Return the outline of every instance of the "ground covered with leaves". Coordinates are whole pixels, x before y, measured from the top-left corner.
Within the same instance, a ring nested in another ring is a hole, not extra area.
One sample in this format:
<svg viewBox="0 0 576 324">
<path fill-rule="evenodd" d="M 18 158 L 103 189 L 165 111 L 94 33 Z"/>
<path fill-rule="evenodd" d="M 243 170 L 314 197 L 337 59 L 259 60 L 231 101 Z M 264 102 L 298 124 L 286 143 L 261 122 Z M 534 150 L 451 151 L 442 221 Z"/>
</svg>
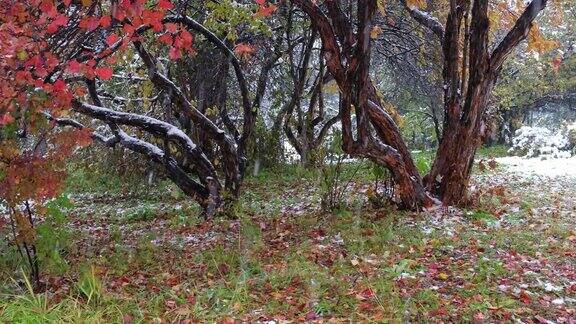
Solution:
<svg viewBox="0 0 576 324">
<path fill-rule="evenodd" d="M 320 211 L 321 174 L 291 167 L 281 172 L 264 172 L 260 177 L 249 179 L 234 219 L 221 218 L 206 222 L 200 219 L 193 203 L 168 186 L 148 194 L 92 192 L 73 192 L 61 212 L 56 234 L 58 248 L 43 266 L 44 293 L 30 293 L 20 271 L 15 271 L 17 257 L 9 246 L 3 245 L 0 322 L 143 322 L 282 321 L 406 321 L 415 322 L 506 321 L 576 323 L 576 243 L 575 214 L 576 178 L 569 176 L 546 176 L 513 172 L 504 166 L 483 161 L 476 173 L 472 187 L 472 205 L 469 209 L 441 208 L 419 213 L 397 212 L 395 208 L 370 204 L 370 171 L 353 170 L 360 180 L 350 182 L 345 207 L 329 213 Z M 6 225 L 1 234 L 10 235 Z"/>
</svg>

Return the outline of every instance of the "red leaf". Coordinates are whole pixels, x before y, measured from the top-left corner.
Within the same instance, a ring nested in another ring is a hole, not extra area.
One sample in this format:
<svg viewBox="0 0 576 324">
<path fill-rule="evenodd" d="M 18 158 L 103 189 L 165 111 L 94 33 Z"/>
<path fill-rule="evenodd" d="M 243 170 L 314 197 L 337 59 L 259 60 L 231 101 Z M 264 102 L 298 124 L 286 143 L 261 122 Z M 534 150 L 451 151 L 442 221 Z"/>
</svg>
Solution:
<svg viewBox="0 0 576 324">
<path fill-rule="evenodd" d="M 308 321 L 312 321 L 316 319 L 317 319 L 318 316 L 317 316 L 316 312 L 312 310 L 313 311 L 308 312 L 306 315 L 306 320 Z"/>
<path fill-rule="evenodd" d="M 89 146 L 92 142 L 92 130 L 88 128 L 84 128 L 77 131 L 76 132 L 76 142 L 78 146 L 83 147 Z"/>
<path fill-rule="evenodd" d="M 106 42 L 108 46 L 112 46 L 118 41 L 119 37 L 119 36 L 113 33 L 114 34 L 110 34 L 106 39 Z"/>
<path fill-rule="evenodd" d="M 127 10 L 130 9 L 131 4 L 130 0 L 122 0 L 120 4 L 122 6 L 120 7 Z"/>
<path fill-rule="evenodd" d="M 270 16 L 277 8 L 277 6 L 273 4 L 268 5 L 270 6 L 261 6 L 258 11 L 257 14 L 257 16 L 264 17 Z"/>
<path fill-rule="evenodd" d="M 166 23 L 165 26 L 166 30 L 171 33 L 176 33 L 178 28 L 178 25 L 173 23 Z"/>
<path fill-rule="evenodd" d="M 48 2 L 49 1 L 43 1 L 40 5 L 40 10 L 47 15 L 47 16 L 52 18 L 57 12 L 53 2 L 52 1 Z"/>
<path fill-rule="evenodd" d="M 562 63 L 562 59 L 558 56 L 552 60 L 552 69 L 556 72 L 558 71 Z"/>
<path fill-rule="evenodd" d="M 59 79 L 54 83 L 54 89 L 55 91 L 60 92 L 64 91 L 66 88 L 66 84 L 63 80 Z"/>
<path fill-rule="evenodd" d="M 56 18 L 53 22 L 57 24 L 59 26 L 63 26 L 67 24 L 68 22 L 68 17 L 62 14 L 61 14 L 56 17 Z"/>
<path fill-rule="evenodd" d="M 193 36 L 186 30 L 182 30 L 180 33 L 180 37 L 182 41 L 183 48 L 190 49 L 193 43 Z"/>
<path fill-rule="evenodd" d="M 109 16 L 104 16 L 100 18 L 100 26 L 103 26 L 101 27 L 106 28 L 110 26 L 111 24 L 111 17 Z"/>
<path fill-rule="evenodd" d="M 107 80 L 111 79 L 113 74 L 113 70 L 111 68 L 107 67 L 100 67 L 95 69 L 95 75 L 101 79 L 103 80 Z"/>
<path fill-rule="evenodd" d="M 194 294 L 190 294 L 192 295 L 189 295 L 186 299 L 190 305 L 195 305 L 196 303 L 196 296 Z"/>
<path fill-rule="evenodd" d="M 117 7 L 119 6 L 114 6 L 112 12 L 113 17 L 119 21 L 123 22 L 122 21 L 126 18 L 126 13 L 124 10 L 124 9 Z"/>
<path fill-rule="evenodd" d="M 132 316 L 128 315 L 124 315 L 122 320 L 122 324 L 131 324 L 133 323 L 133 319 Z"/>
<path fill-rule="evenodd" d="M 173 36 L 167 33 L 158 37 L 158 40 L 163 43 L 168 44 L 166 45 L 172 46 L 173 42 Z"/>
<path fill-rule="evenodd" d="M 166 0 L 160 0 L 158 3 L 158 5 L 161 9 L 168 10 L 173 8 L 174 6 L 170 1 Z"/>
<path fill-rule="evenodd" d="M 108 56 L 110 57 L 106 58 L 106 62 L 108 65 L 112 65 L 116 63 L 117 61 L 117 57 L 115 56 Z"/>
<path fill-rule="evenodd" d="M 130 36 L 134 33 L 135 27 L 129 24 L 125 24 L 123 27 L 123 31 L 128 35 Z"/>
<path fill-rule="evenodd" d="M 85 17 L 80 21 L 79 26 L 81 28 L 89 30 L 87 31 L 92 31 L 99 27 L 100 25 L 100 19 L 97 17 Z"/>
<path fill-rule="evenodd" d="M 145 10 L 142 15 L 142 21 L 144 24 L 148 24 L 152 26 L 152 27 L 155 32 L 159 32 L 163 30 L 164 26 L 162 22 L 163 17 L 164 19 L 164 14 L 161 12 L 149 10 Z M 133 25 L 138 26 L 137 19 L 135 19 L 133 23 Z"/>
<path fill-rule="evenodd" d="M 234 52 L 238 55 L 245 58 L 250 56 L 251 55 L 252 55 L 255 50 L 254 49 L 251 45 L 243 43 L 240 43 L 236 45 L 234 49 Z"/>
<path fill-rule="evenodd" d="M 169 55 L 170 59 L 175 60 L 179 59 L 181 57 L 181 53 L 180 49 L 179 49 L 175 47 L 171 47 L 169 51 Z"/>
<path fill-rule="evenodd" d="M 47 26 L 46 31 L 49 33 L 53 33 L 57 31 L 59 27 L 64 26 L 68 23 L 68 17 L 62 14 L 60 14 Z"/>
<path fill-rule="evenodd" d="M 362 297 L 367 298 L 365 299 L 374 298 L 376 295 L 373 289 L 369 288 L 368 288 L 361 292 Z"/>
<path fill-rule="evenodd" d="M 75 60 L 72 60 L 68 62 L 68 71 L 72 73 L 76 73 L 80 72 L 81 65 L 80 64 L 80 63 Z"/>
<path fill-rule="evenodd" d="M 531 299 L 530 295 L 524 290 L 521 290 L 520 295 L 519 293 L 519 298 L 523 303 L 528 304 L 530 303 Z"/>
<path fill-rule="evenodd" d="M 5 115 L 0 116 L 0 126 L 3 126 L 12 122 L 14 119 L 9 113 L 3 114 Z"/>
</svg>

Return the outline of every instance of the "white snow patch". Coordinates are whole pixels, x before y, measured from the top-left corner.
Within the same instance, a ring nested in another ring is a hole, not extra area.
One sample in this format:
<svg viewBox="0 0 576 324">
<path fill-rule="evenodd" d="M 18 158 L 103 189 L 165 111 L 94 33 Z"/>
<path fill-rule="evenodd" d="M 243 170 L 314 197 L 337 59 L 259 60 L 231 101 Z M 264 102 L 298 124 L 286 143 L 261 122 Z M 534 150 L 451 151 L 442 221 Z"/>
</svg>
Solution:
<svg viewBox="0 0 576 324">
<path fill-rule="evenodd" d="M 537 158 L 525 158 L 514 156 L 512 157 L 506 157 L 496 158 L 496 162 L 507 167 L 509 171 L 510 171 L 523 176 L 529 177 L 534 175 L 552 177 L 563 176 L 576 177 L 576 156 L 568 158 L 550 159 L 544 160 Z"/>
<path fill-rule="evenodd" d="M 543 284 L 543 286 L 544 290 L 548 292 L 558 292 L 563 290 L 563 288 L 558 286 L 556 286 L 549 282 L 547 282 Z"/>
<path fill-rule="evenodd" d="M 553 300 L 552 299 L 552 303 L 556 305 L 563 305 L 565 303 L 563 298 L 558 298 Z"/>
</svg>

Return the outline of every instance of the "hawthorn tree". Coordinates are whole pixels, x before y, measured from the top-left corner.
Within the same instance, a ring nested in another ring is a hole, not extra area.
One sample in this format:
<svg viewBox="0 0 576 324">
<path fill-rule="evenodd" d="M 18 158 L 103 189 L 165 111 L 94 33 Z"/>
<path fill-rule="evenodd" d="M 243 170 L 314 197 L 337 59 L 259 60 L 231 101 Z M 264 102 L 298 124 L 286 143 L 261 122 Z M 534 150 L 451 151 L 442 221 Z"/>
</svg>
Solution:
<svg viewBox="0 0 576 324">
<path fill-rule="evenodd" d="M 546 5 L 546 0 L 532 0 L 500 42 L 490 52 L 489 47 L 490 22 L 488 16 L 489 4 L 487 0 L 450 0 L 448 13 L 445 24 L 408 2 L 407 9 L 413 18 L 431 30 L 442 43 L 444 91 L 444 127 L 437 154 L 430 173 L 422 180 L 394 121 L 381 103 L 370 76 L 371 41 L 370 34 L 374 27 L 372 21 L 378 4 L 376 0 L 360 0 L 352 2 L 331 1 L 319 2 L 307 0 L 293 0 L 309 16 L 321 37 L 328 69 L 337 82 L 341 92 L 340 111 L 342 119 L 344 151 L 352 155 L 367 157 L 389 169 L 396 183 L 400 204 L 408 208 L 421 208 L 435 203 L 434 197 L 438 197 L 446 204 L 458 204 L 465 199 L 467 186 L 476 149 L 478 145 L 487 101 L 495 84 L 503 63 L 513 50 L 528 34 L 537 15 Z M 354 107 L 356 126 L 355 137 L 352 128 L 352 107 Z"/>
<path fill-rule="evenodd" d="M 443 58 L 444 118 L 443 132 L 436 157 L 430 173 L 425 178 L 427 189 L 439 197 L 447 204 L 459 204 L 465 197 L 476 149 L 479 144 L 483 126 L 483 118 L 487 108 L 489 99 L 505 60 L 519 43 L 527 37 L 533 25 L 533 21 L 546 6 L 547 0 L 535 0 L 531 1 L 502 40 L 490 51 L 489 37 L 490 33 L 489 4 L 488 0 L 450 0 L 448 14 L 444 25 L 436 19 L 412 5 L 407 5 L 407 10 L 414 19 L 432 30 L 442 44 Z"/>
<path fill-rule="evenodd" d="M 255 98 L 251 98 L 242 62 L 254 49 L 248 44 L 219 37 L 191 16 L 190 1 L 175 3 L 165 0 L 152 3 L 142 0 L 102 1 L 76 1 L 31 0 L 15 3 L 2 3 L 2 38 L 10 45 L 2 48 L 2 103 L 0 118 L 2 129 L 2 152 L 3 174 L 2 197 L 12 207 L 28 199 L 50 198 L 57 194 L 62 177 L 63 162 L 73 151 L 77 142 L 85 146 L 92 139 L 109 147 L 120 146 L 133 151 L 162 166 L 170 179 L 203 207 L 205 217 L 213 217 L 226 201 L 233 201 L 238 195 L 247 164 L 247 150 L 270 69 L 262 68 Z M 184 57 L 196 55 L 195 38 L 204 46 L 211 46 L 234 72 L 239 93 L 241 118 L 231 123 L 222 99 L 215 102 L 220 113 L 214 116 L 206 106 L 198 106 L 185 73 L 176 70 L 178 61 Z M 242 10 L 235 9 L 243 23 L 258 21 L 271 14 L 277 7 L 262 1 L 248 1 Z M 39 143 L 32 151 L 19 138 L 33 139 Z M 65 143 L 58 148 L 50 141 L 50 137 L 65 138 Z M 15 194 L 24 188 L 34 188 L 39 194 Z M 53 131 L 56 125 L 64 126 L 67 130 Z"/>
<path fill-rule="evenodd" d="M 309 16 L 320 36 L 327 69 L 335 80 L 340 90 L 340 114 L 342 127 L 343 150 L 353 156 L 366 157 L 378 164 L 386 166 L 390 171 L 396 183 L 399 203 L 402 207 L 415 209 L 421 206 L 431 206 L 435 200 L 426 192 L 419 174 L 407 148 L 391 115 L 384 110 L 369 74 L 370 68 L 372 19 L 376 9 L 376 1 L 358 1 L 354 21 L 346 15 L 338 1 L 327 1 L 322 4 L 306 0 L 293 1 Z M 353 107 L 355 115 L 355 127 L 353 130 L 352 115 Z"/>
<path fill-rule="evenodd" d="M 259 81 L 255 87 L 256 95 L 252 99 L 242 63 L 255 51 L 252 46 L 229 35 L 235 31 L 231 28 L 219 37 L 192 16 L 204 16 L 191 8 L 192 1 L 171 2 L 166 0 L 151 2 L 143 0 L 79 1 L 71 0 L 0 1 L 0 35 L 3 45 L 0 49 L 0 176 L 0 204 L 8 206 L 15 244 L 23 258 L 27 259 L 35 288 L 40 288 L 39 261 L 35 246 L 36 238 L 35 223 L 46 210 L 45 203 L 60 194 L 65 177 L 66 161 L 79 148 L 98 142 L 107 147 L 123 147 L 162 167 L 167 175 L 181 190 L 199 203 L 206 218 L 212 217 L 237 198 L 247 165 L 247 150 L 272 64 L 266 64 L 259 72 Z M 180 68 L 181 59 L 194 57 L 198 46 L 214 51 L 224 65 L 221 74 L 227 74 L 228 65 L 233 70 L 237 82 L 239 118 L 233 121 L 228 117 L 226 100 L 218 99 L 210 102 L 211 107 L 199 102 L 202 92 L 191 88 L 199 85 Z M 235 23 L 253 27 L 247 33 L 266 28 L 262 20 L 277 9 L 274 5 L 259 1 L 248 1 L 239 9 L 227 3 L 216 4 L 211 10 L 221 13 L 227 10 L 235 15 Z"/>
</svg>

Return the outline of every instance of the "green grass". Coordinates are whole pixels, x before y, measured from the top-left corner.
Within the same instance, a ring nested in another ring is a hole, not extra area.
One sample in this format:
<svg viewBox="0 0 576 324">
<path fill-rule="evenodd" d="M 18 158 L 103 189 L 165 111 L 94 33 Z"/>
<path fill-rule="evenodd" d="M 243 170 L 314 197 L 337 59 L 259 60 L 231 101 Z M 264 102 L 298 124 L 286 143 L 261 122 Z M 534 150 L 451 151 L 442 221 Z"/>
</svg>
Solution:
<svg viewBox="0 0 576 324">
<path fill-rule="evenodd" d="M 62 247 L 62 256 L 69 266 L 63 275 L 70 290 L 57 298 L 20 288 L 11 280 L 3 280 L 0 301 L 0 322 L 38 323 L 69 322 L 103 323 L 120 322 L 126 315 L 138 322 L 178 321 L 188 319 L 215 322 L 228 317 L 252 322 L 260 316 L 303 321 L 309 314 L 345 321 L 415 322 L 440 319 L 469 321 L 475 314 L 482 313 L 492 320 L 500 319 L 494 308 L 512 312 L 523 304 L 497 289 L 499 280 L 514 276 L 499 257 L 502 250 L 534 256 L 550 254 L 551 248 L 562 248 L 572 233 L 568 224 L 546 218 L 546 235 L 555 237 L 560 243 L 542 243 L 541 230 L 527 227 L 525 222 L 540 202 L 527 193 L 517 212 L 499 218 L 493 211 L 503 204 L 486 198 L 483 205 L 463 214 L 463 225 L 453 225 L 453 237 L 436 227 L 426 234 L 418 225 L 426 221 L 428 215 L 397 211 L 391 207 L 376 209 L 358 199 L 349 203 L 344 209 L 330 213 L 310 209 L 299 215 L 285 209 L 303 202 L 318 203 L 319 195 L 315 188 L 320 180 L 319 172 L 290 165 L 286 170 L 264 171 L 257 177 L 248 177 L 242 198 L 236 208 L 236 219 L 219 219 L 206 223 L 198 217 L 198 209 L 185 198 L 167 194 L 129 201 L 100 202 L 81 215 L 71 213 L 70 218 L 80 222 L 94 222 L 91 227 L 105 228 L 94 234 L 70 231 L 71 244 Z M 356 168 L 359 180 L 369 184 L 375 179 L 371 163 L 363 161 L 345 166 L 350 175 Z M 19 273 L 15 264 L 8 262 L 9 254 L 3 254 L 0 260 L 7 278 Z M 431 151 L 417 154 L 419 169 L 429 168 Z M 513 224 L 504 230 L 490 226 L 501 218 Z M 428 275 L 435 264 L 440 264 L 443 277 Z M 453 315 L 452 319 L 433 315 L 441 310 Z M 168 241 L 157 244 L 151 241 L 168 236 Z M 459 298 L 466 302 L 456 306 L 450 302 Z M 166 208 L 170 203 L 179 204 L 179 208 Z M 186 241 L 185 237 L 196 237 L 199 241 Z M 56 276 L 56 271 L 45 274 Z"/>
<path fill-rule="evenodd" d="M 509 146 L 498 144 L 500 145 L 486 146 L 481 146 L 477 151 L 477 157 L 491 158 L 504 157 L 509 155 L 508 152 Z"/>
</svg>

